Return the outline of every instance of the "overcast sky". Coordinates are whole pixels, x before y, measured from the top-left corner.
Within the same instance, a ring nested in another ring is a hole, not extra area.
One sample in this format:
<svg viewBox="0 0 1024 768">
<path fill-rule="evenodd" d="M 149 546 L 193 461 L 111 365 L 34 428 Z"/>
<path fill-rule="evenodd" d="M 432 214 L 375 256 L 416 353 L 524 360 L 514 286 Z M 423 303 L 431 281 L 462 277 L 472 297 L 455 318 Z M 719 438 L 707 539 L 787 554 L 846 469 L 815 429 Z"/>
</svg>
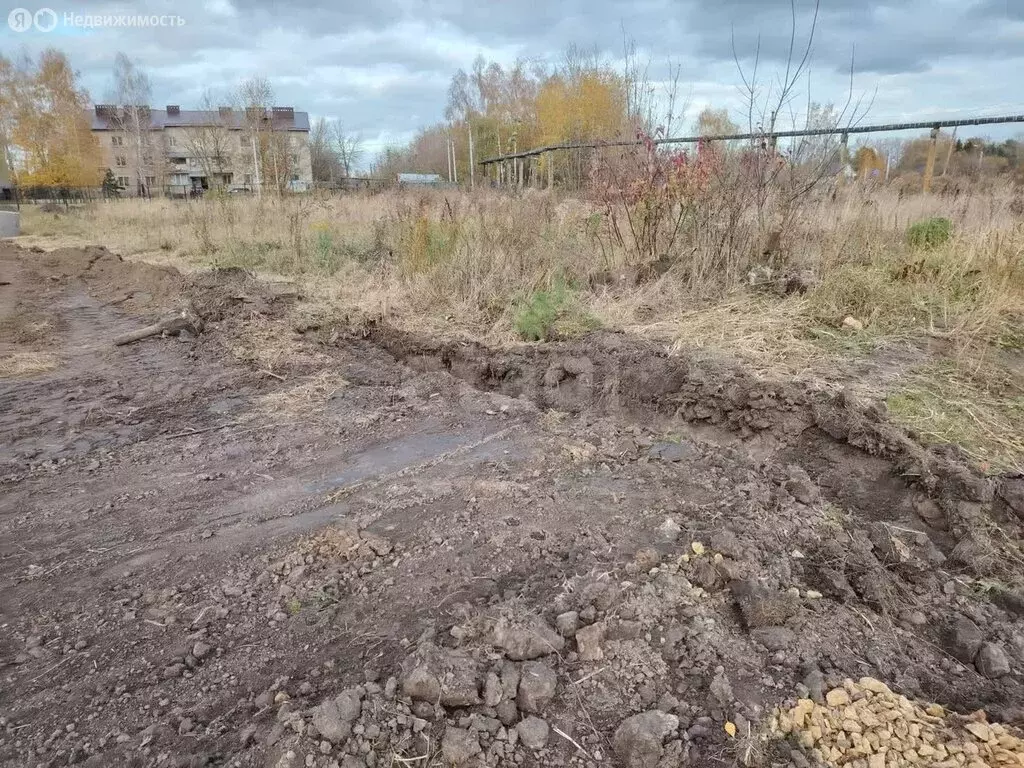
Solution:
<svg viewBox="0 0 1024 768">
<path fill-rule="evenodd" d="M 253 74 L 270 78 L 277 103 L 339 120 L 362 135 L 370 151 L 409 139 L 418 128 L 442 119 L 448 83 L 455 69 L 468 67 L 478 54 L 507 64 L 522 56 L 556 61 L 569 44 L 598 48 L 612 64 L 622 58 L 623 30 L 634 39 L 654 78 L 663 76 L 668 58 L 682 67 L 682 91 L 691 106 L 684 127 L 706 103 L 738 109 L 740 80 L 733 58 L 733 45 L 745 60 L 760 46 L 763 72 L 780 66 L 789 44 L 790 0 L 517 0 L 347 0 L 320 3 L 309 0 L 145 0 L 123 3 L 88 0 L 46 3 L 61 19 L 54 30 L 14 32 L 3 21 L 16 6 L 36 11 L 39 4 L 0 0 L 0 51 L 8 55 L 55 46 L 67 52 L 94 100 L 103 100 L 116 51 L 124 51 L 152 75 L 155 103 L 196 106 L 204 90 L 224 91 Z M 875 94 L 867 122 L 1024 113 L 1024 0 L 822 0 L 812 57 L 811 92 L 815 101 L 842 103 L 846 98 L 852 53 L 857 93 Z M 185 23 L 183 27 L 81 29 L 63 24 L 64 14 L 173 14 Z M 813 0 L 796 0 L 798 40 L 810 24 Z M 978 131 L 1000 138 L 1024 132 L 1024 126 Z"/>
</svg>

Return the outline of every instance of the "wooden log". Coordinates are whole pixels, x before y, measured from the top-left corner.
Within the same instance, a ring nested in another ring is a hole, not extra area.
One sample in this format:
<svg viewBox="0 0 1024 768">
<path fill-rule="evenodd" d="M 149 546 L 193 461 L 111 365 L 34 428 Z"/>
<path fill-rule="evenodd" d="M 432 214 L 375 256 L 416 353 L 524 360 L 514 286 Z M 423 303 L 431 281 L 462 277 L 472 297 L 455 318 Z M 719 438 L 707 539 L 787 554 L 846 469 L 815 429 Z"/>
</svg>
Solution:
<svg viewBox="0 0 1024 768">
<path fill-rule="evenodd" d="M 202 330 L 203 323 L 200 317 L 190 309 L 184 309 L 165 316 L 155 323 L 140 329 L 117 336 L 113 340 L 114 346 L 121 346 L 154 336 L 171 335 L 177 335 L 184 331 L 197 336 Z"/>
</svg>

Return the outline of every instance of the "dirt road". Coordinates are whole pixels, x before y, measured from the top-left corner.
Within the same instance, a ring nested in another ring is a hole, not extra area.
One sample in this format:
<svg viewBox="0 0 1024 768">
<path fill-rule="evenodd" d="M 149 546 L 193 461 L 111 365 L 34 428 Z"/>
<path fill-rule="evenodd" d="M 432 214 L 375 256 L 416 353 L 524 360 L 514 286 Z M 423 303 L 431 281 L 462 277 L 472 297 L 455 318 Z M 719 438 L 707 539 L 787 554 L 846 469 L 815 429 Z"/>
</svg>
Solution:
<svg viewBox="0 0 1024 768">
<path fill-rule="evenodd" d="M 948 452 L 927 452 L 870 408 L 799 384 L 762 382 L 727 366 L 678 358 L 613 333 L 578 342 L 502 350 L 401 336 L 383 327 L 314 327 L 297 321 L 296 297 L 234 270 L 184 278 L 171 270 L 125 262 L 100 248 L 43 253 L 0 244 L 0 355 L 12 373 L 0 383 L 0 761 L 9 766 L 225 766 L 630 765 L 836 764 L 884 756 L 879 766 L 911 764 L 927 739 L 895 727 L 868 751 L 869 718 L 837 742 L 771 727 L 773 714 L 802 696 L 828 709 L 845 679 L 877 678 L 901 694 L 947 708 L 933 717 L 951 763 L 1024 764 L 1017 731 L 1024 703 L 1024 564 L 1020 550 L 1024 480 L 981 477 Z M 112 339 L 187 304 L 204 316 L 205 332 L 114 347 Z M 983 717 L 1008 726 L 977 736 Z"/>
</svg>

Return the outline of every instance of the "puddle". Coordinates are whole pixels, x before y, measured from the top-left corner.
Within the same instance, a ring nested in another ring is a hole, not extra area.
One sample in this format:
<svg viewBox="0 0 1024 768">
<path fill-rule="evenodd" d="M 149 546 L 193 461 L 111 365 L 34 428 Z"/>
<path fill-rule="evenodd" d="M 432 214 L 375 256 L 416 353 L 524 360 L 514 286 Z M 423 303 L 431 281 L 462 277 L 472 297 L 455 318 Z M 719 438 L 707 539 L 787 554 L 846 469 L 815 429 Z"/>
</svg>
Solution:
<svg viewBox="0 0 1024 768">
<path fill-rule="evenodd" d="M 307 484 L 304 488 L 311 493 L 323 493 L 336 491 L 369 478 L 391 473 L 442 457 L 451 452 L 466 448 L 473 448 L 472 458 L 485 460 L 501 458 L 509 448 L 509 442 L 498 439 L 505 431 L 490 434 L 477 430 L 466 432 L 434 432 L 411 435 L 349 455 L 342 469 L 323 480 Z"/>
</svg>

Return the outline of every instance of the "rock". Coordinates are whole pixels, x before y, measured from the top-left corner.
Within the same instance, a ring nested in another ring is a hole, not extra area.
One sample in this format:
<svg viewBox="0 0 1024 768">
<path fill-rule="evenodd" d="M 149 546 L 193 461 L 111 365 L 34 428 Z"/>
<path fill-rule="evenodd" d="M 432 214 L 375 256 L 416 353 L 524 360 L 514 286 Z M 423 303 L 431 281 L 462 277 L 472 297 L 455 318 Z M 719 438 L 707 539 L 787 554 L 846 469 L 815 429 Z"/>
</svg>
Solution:
<svg viewBox="0 0 1024 768">
<path fill-rule="evenodd" d="M 999 587 L 994 587 L 990 593 L 991 599 L 1001 608 L 1005 611 L 1019 618 L 1024 616 L 1024 592 L 1004 589 Z"/>
<path fill-rule="evenodd" d="M 511 726 L 516 722 L 518 715 L 518 709 L 513 699 L 504 699 L 494 708 L 497 716 L 506 727 Z"/>
<path fill-rule="evenodd" d="M 948 522 L 945 514 L 939 505 L 932 499 L 926 497 L 922 497 L 914 501 L 914 509 L 918 516 L 929 526 L 937 530 L 947 530 L 948 526 Z"/>
<path fill-rule="evenodd" d="M 676 521 L 671 518 L 666 518 L 664 522 L 657 528 L 658 536 L 664 541 L 672 543 L 678 539 L 682 532 L 682 528 Z"/>
<path fill-rule="evenodd" d="M 513 625 L 505 619 L 499 620 L 495 627 L 492 641 L 495 646 L 502 648 L 509 659 L 516 660 L 526 660 L 535 659 L 553 652 L 560 652 L 564 647 L 566 641 L 542 620 L 535 618 L 523 624 Z"/>
<path fill-rule="evenodd" d="M 549 735 L 549 725 L 545 720 L 531 715 L 526 718 L 516 726 L 521 743 L 528 748 L 532 750 L 539 750 L 546 746 Z"/>
<path fill-rule="evenodd" d="M 835 688 L 827 693 L 825 698 L 826 702 L 829 707 L 842 707 L 848 705 L 850 701 L 849 693 L 843 688 Z"/>
<path fill-rule="evenodd" d="M 441 743 L 441 751 L 447 765 L 453 765 L 457 766 L 466 764 L 474 757 L 482 752 L 477 734 L 464 729 L 448 726 L 445 730 Z"/>
<path fill-rule="evenodd" d="M 471 726 L 473 730 L 486 732 L 492 735 L 496 735 L 502 727 L 500 720 L 480 715 L 475 714 L 470 716 Z"/>
<path fill-rule="evenodd" d="M 796 640 L 796 633 L 789 629 L 784 627 L 765 627 L 752 630 L 751 635 L 755 640 L 769 650 L 774 651 L 787 650 Z"/>
<path fill-rule="evenodd" d="M 661 563 L 661 555 L 656 549 L 648 547 L 649 548 L 643 548 L 637 551 L 634 556 L 634 561 L 639 569 L 644 572 L 649 571 Z"/>
<path fill-rule="evenodd" d="M 859 681 L 859 686 L 863 689 L 872 693 L 882 695 L 891 695 L 892 693 L 890 688 L 884 683 L 874 678 L 868 677 L 862 677 Z"/>
<path fill-rule="evenodd" d="M 196 658 L 200 660 L 204 659 L 212 650 L 211 646 L 206 643 L 199 641 L 194 644 L 192 651 L 192 655 Z"/>
<path fill-rule="evenodd" d="M 312 722 L 320 734 L 324 738 L 333 743 L 342 743 L 350 736 L 353 724 L 359 717 L 361 710 L 361 695 L 359 689 L 347 689 L 337 696 L 322 703 L 313 710 L 312 717 Z"/>
<path fill-rule="evenodd" d="M 429 642 L 423 642 L 415 654 L 404 661 L 403 692 L 412 699 L 442 704 L 447 707 L 468 707 L 480 704 L 480 686 L 482 674 L 477 661 L 464 650 L 441 648 Z"/>
<path fill-rule="evenodd" d="M 541 713 L 555 693 L 557 682 L 557 676 L 553 670 L 541 662 L 529 662 L 522 665 L 517 697 L 517 703 L 520 710 L 529 713 Z"/>
<path fill-rule="evenodd" d="M 602 659 L 604 655 L 601 647 L 606 631 L 606 625 L 603 621 L 581 628 L 575 635 L 580 661 L 596 661 Z"/>
<path fill-rule="evenodd" d="M 459 662 L 449 666 L 440 681 L 441 690 L 440 703 L 447 707 L 468 707 L 480 704 L 479 685 L 476 666 L 471 659 L 459 657 L 455 661 Z"/>
<path fill-rule="evenodd" d="M 663 754 L 663 740 L 678 728 L 679 722 L 677 717 L 657 710 L 653 710 L 629 717 L 619 726 L 614 735 L 613 742 L 614 751 L 620 762 L 626 768 L 656 768 Z"/>
<path fill-rule="evenodd" d="M 503 692 L 504 699 L 513 699 L 517 696 L 520 677 L 520 665 L 516 663 L 505 661 L 502 666 L 500 675 Z"/>
<path fill-rule="evenodd" d="M 489 672 L 485 678 L 483 702 L 485 706 L 494 707 L 500 703 L 503 697 L 503 689 L 500 678 L 493 672 Z"/>
<path fill-rule="evenodd" d="M 717 667 L 708 688 L 709 696 L 709 703 L 712 707 L 723 709 L 729 708 L 733 705 L 734 696 L 730 681 L 723 667 Z"/>
<path fill-rule="evenodd" d="M 429 721 L 434 720 L 436 715 L 434 705 L 430 702 L 422 700 L 415 700 L 412 705 L 411 709 L 413 714 L 417 717 Z"/>
<path fill-rule="evenodd" d="M 425 701 L 433 703 L 439 701 L 441 693 L 440 684 L 436 676 L 425 667 L 417 666 L 402 679 L 402 691 L 412 699 Z"/>
<path fill-rule="evenodd" d="M 853 331 L 858 331 L 863 330 L 864 327 L 863 322 L 851 316 L 844 317 L 842 324 L 843 328 Z"/>
<path fill-rule="evenodd" d="M 971 620 L 963 616 L 958 616 L 951 621 L 945 629 L 944 644 L 947 651 L 956 658 L 966 664 L 972 664 L 984 640 L 983 632 Z"/>
<path fill-rule="evenodd" d="M 556 618 L 556 629 L 561 636 L 568 637 L 574 636 L 579 626 L 579 614 L 575 611 L 569 611 L 559 614 Z"/>
<path fill-rule="evenodd" d="M 1024 478 L 1015 478 L 1011 479 L 1004 479 L 1000 485 L 997 494 L 1018 517 L 1024 520 Z"/>
<path fill-rule="evenodd" d="M 824 689 L 825 684 L 823 672 L 816 668 L 809 671 L 803 679 L 803 684 L 808 690 L 810 699 L 820 704 L 825 702 Z"/>
<path fill-rule="evenodd" d="M 711 562 L 703 558 L 692 564 L 691 573 L 690 575 L 692 583 L 706 590 L 711 591 L 716 590 L 721 584 L 722 580 L 719 570 Z"/>
<path fill-rule="evenodd" d="M 978 672 L 987 678 L 994 679 L 1010 673 L 1011 669 L 1009 660 L 1001 645 L 987 641 L 980 648 L 974 662 Z"/>
<path fill-rule="evenodd" d="M 927 624 L 928 622 L 927 616 L 922 612 L 918 610 L 911 610 L 901 614 L 900 619 L 911 627 L 921 627 Z"/>
</svg>

